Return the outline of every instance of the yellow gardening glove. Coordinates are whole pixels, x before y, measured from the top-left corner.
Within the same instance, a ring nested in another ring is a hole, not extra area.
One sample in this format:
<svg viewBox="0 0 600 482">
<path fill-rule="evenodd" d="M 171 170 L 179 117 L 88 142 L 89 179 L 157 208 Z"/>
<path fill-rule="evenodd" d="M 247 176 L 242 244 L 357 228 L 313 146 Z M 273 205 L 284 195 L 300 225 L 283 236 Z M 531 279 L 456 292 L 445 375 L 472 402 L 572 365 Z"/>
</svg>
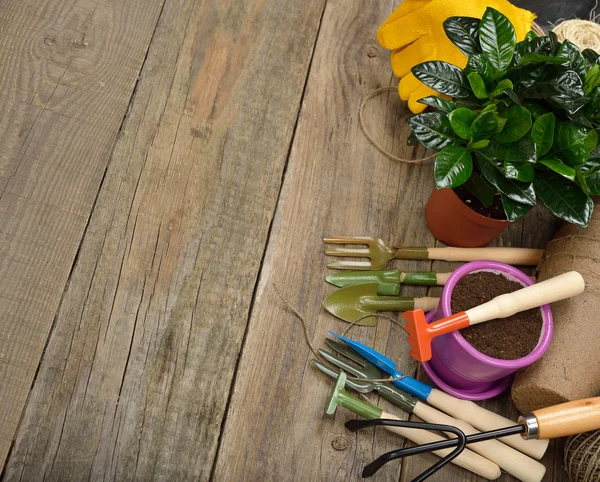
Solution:
<svg viewBox="0 0 600 482">
<path fill-rule="evenodd" d="M 441 60 L 465 68 L 467 59 L 447 37 L 443 28 L 443 22 L 450 16 L 464 16 L 481 18 L 488 6 L 500 11 L 510 20 L 516 31 L 517 41 L 523 40 L 531 28 L 535 15 L 531 12 L 517 7 L 505 0 L 405 0 L 378 29 L 378 41 L 385 48 L 392 50 L 391 61 L 394 74 L 401 79 L 399 86 L 399 95 L 404 100 L 408 100 L 409 109 L 414 113 L 422 112 L 427 106 L 416 101 L 428 95 L 441 95 L 420 82 L 411 72 L 412 67 L 422 62 L 434 60 Z"/>
</svg>

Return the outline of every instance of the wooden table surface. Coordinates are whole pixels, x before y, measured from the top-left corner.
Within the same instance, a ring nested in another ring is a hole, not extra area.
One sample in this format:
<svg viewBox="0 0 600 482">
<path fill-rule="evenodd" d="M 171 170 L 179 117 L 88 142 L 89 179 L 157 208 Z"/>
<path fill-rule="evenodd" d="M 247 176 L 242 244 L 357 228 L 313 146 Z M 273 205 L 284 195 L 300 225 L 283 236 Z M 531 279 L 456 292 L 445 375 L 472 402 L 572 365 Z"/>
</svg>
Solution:
<svg viewBox="0 0 600 482">
<path fill-rule="evenodd" d="M 402 445 L 403 440 L 378 429 L 351 435 L 342 424 L 354 416 L 341 407 L 333 417 L 323 413 L 333 382 L 314 369 L 302 326 L 277 293 L 306 317 L 308 338 L 318 347 L 329 330 L 342 331 L 346 326 L 320 308 L 322 299 L 334 289 L 323 281 L 327 272 L 322 236 L 338 234 L 377 235 L 396 244 L 433 245 L 435 241 L 424 224 L 423 209 L 433 185 L 431 165 L 400 165 L 379 154 L 364 137 L 357 122 L 360 101 L 376 88 L 395 85 L 386 51 L 378 46 L 374 32 L 399 1 L 328 0 L 227 2 L 199 0 L 0 0 L 0 401 L 0 461 L 3 481 L 155 480 L 276 481 L 359 481 L 362 467 L 381 453 Z M 419 158 L 425 150 L 406 146 L 408 110 L 393 91 L 374 98 L 365 109 L 366 123 L 385 147 L 399 156 Z M 418 370 L 408 355 L 402 330 L 385 319 L 375 328 L 356 327 L 352 336 L 391 356 L 406 373 Z M 557 226 L 540 207 L 509 228 L 494 244 L 542 248 Z M 431 455 L 388 464 L 373 480 L 407 481 L 435 460 Z M 552 446 L 544 460 L 548 470 L 544 481 L 566 481 L 560 445 Z M 451 465 L 430 481 L 474 481 L 478 478 Z M 483 404 L 513 418 L 517 416 L 507 394 Z M 445 263 L 395 263 L 405 269 L 451 269 Z M 425 295 L 425 288 L 405 287 L 406 295 Z M 375 404 L 399 413 L 384 402 L 372 397 Z"/>
</svg>

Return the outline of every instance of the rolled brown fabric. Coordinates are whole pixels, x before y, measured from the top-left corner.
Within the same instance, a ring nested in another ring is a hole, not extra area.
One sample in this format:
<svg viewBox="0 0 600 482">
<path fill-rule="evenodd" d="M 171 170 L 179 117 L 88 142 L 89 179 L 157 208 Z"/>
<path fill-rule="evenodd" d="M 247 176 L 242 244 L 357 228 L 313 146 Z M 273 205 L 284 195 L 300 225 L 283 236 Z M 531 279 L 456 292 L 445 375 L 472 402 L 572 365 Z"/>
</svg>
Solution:
<svg viewBox="0 0 600 482">
<path fill-rule="evenodd" d="M 600 197 L 594 198 L 595 208 L 588 228 L 582 228 L 566 223 L 547 246 L 544 257 L 538 269 L 538 280 L 541 281 L 571 270 L 580 271 L 586 282 L 586 290 L 577 297 L 551 304 L 554 323 L 554 333 L 551 346 L 538 362 L 518 372 L 512 387 L 512 398 L 517 408 L 524 414 L 537 409 L 572 400 L 593 397 L 600 389 Z"/>
</svg>

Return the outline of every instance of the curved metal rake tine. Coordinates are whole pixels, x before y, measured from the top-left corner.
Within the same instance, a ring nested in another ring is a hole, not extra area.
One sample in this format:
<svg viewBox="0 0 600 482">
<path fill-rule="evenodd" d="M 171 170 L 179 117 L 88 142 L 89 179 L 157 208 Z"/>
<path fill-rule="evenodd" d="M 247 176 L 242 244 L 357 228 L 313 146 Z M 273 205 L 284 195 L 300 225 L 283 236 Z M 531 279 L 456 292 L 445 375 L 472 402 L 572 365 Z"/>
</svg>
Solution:
<svg viewBox="0 0 600 482">
<path fill-rule="evenodd" d="M 457 446 L 454 450 L 412 480 L 412 482 L 421 482 L 425 480 L 461 454 L 467 445 L 467 437 L 461 430 L 456 427 L 450 425 L 436 424 L 388 419 L 374 419 L 372 420 L 349 420 L 345 425 L 349 430 L 354 431 L 372 426 L 391 426 L 448 432 L 455 434 L 458 438 L 452 442 Z M 411 449 L 399 449 L 385 453 L 363 468 L 362 476 L 366 478 L 372 476 L 384 465 L 388 462 L 402 457 L 416 454 L 421 452 L 417 450 L 410 452 L 407 451 Z M 418 450 L 419 446 L 413 448 Z"/>
</svg>

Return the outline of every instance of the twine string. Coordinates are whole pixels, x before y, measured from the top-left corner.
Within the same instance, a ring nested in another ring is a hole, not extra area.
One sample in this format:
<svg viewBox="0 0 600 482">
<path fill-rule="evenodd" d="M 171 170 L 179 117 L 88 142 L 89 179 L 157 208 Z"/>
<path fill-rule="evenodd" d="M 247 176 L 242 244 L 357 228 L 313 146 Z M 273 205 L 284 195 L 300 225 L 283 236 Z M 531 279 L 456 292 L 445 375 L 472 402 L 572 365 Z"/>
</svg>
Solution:
<svg viewBox="0 0 600 482">
<path fill-rule="evenodd" d="M 395 87 L 383 87 L 374 90 L 365 97 L 362 102 L 359 109 L 359 124 L 365 136 L 369 141 L 378 151 L 394 161 L 411 164 L 418 164 L 432 159 L 437 156 L 437 153 L 431 155 L 427 157 L 416 159 L 406 159 L 398 157 L 385 149 L 373 136 L 367 129 L 364 122 L 364 108 L 367 102 L 372 98 L 384 92 L 395 91 Z"/>
<path fill-rule="evenodd" d="M 296 309 L 278 290 L 276 286 L 272 284 L 273 290 L 286 307 L 287 309 L 291 311 L 300 322 L 303 328 L 304 340 L 313 354 L 319 361 L 327 363 L 326 359 L 320 355 L 311 340 L 308 330 L 308 325 L 305 316 Z M 404 375 L 397 377 L 391 377 L 376 379 L 356 377 L 348 375 L 346 379 L 367 382 L 392 382 L 403 379 L 408 377 L 408 375 Z M 386 315 L 380 314 L 369 314 L 361 316 L 350 324 L 344 332 L 342 336 L 343 336 L 362 319 L 373 316 L 374 317 L 387 319 L 401 326 L 402 326 L 398 321 Z"/>
<path fill-rule="evenodd" d="M 600 480 L 600 431 L 593 431 L 580 434 L 569 438 L 565 448 L 564 461 L 566 469 L 572 482 L 595 482 Z"/>
</svg>

